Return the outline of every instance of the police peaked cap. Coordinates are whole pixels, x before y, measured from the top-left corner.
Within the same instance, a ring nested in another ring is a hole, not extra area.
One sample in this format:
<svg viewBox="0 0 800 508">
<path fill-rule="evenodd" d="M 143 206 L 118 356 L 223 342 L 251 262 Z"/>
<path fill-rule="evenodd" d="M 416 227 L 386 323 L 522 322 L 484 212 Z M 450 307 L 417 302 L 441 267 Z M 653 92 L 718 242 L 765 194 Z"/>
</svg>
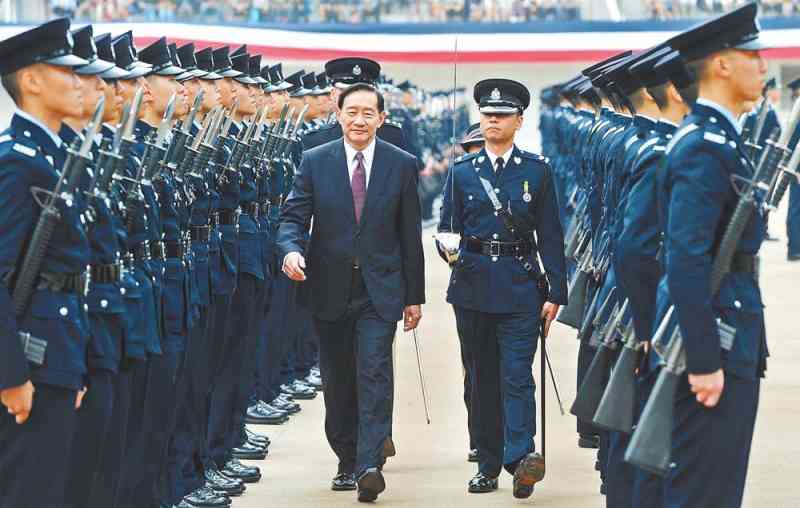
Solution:
<svg viewBox="0 0 800 508">
<path fill-rule="evenodd" d="M 380 75 L 381 66 L 375 61 L 367 58 L 355 57 L 344 57 L 328 61 L 325 65 L 325 71 L 331 83 L 335 84 L 340 83 L 348 86 L 357 83 L 365 83 L 374 85 L 377 81 Z"/>
<path fill-rule="evenodd" d="M 474 86 L 473 93 L 473 98 L 478 105 L 480 113 L 497 114 L 506 114 L 521 113 L 530 105 L 530 94 L 527 88 L 522 84 L 516 81 L 508 79 L 486 79 L 479 82 Z"/>
<path fill-rule="evenodd" d="M 199 78 L 206 80 L 218 80 L 224 77 L 214 72 L 214 61 L 212 48 L 208 47 L 196 52 L 195 53 L 195 59 L 197 63 L 197 67 L 206 73 Z"/>
<path fill-rule="evenodd" d="M 669 46 L 659 45 L 648 50 L 637 56 L 635 60 L 629 66 L 629 72 L 643 87 L 653 87 L 665 84 L 669 80 L 664 75 L 654 71 L 655 64 L 663 57 L 672 51 Z"/>
<path fill-rule="evenodd" d="M 224 46 L 213 50 L 213 54 L 214 72 L 224 77 L 231 78 L 241 76 L 241 72 L 233 69 L 233 65 L 229 53 L 229 46 Z"/>
<path fill-rule="evenodd" d="M 147 75 L 150 71 L 152 66 L 138 60 L 132 40 L 132 32 L 127 32 L 112 39 L 112 44 L 115 57 L 115 62 L 118 67 L 128 71 L 128 75 L 120 79 L 135 79 Z"/>
<path fill-rule="evenodd" d="M 88 64 L 87 61 L 73 54 L 74 41 L 70 30 L 70 21 L 66 18 L 59 18 L 13 36 L 0 42 L 0 75 L 7 75 L 34 64 L 43 63 L 67 67 L 75 67 Z"/>
<path fill-rule="evenodd" d="M 106 33 L 94 37 L 94 45 L 98 58 L 112 63 L 113 67 L 99 76 L 104 79 L 123 79 L 129 77 L 129 72 L 116 65 L 116 58 L 113 46 L 112 45 L 112 38 L 110 33 Z"/>
<path fill-rule="evenodd" d="M 480 129 L 480 123 L 475 123 L 470 125 L 460 143 L 460 144 L 465 151 L 469 146 L 477 144 L 481 144 L 485 142 L 483 135 Z"/>
<path fill-rule="evenodd" d="M 74 55 L 87 61 L 87 65 L 80 66 L 75 69 L 75 74 L 88 75 L 99 75 L 115 67 L 114 63 L 99 59 L 93 36 L 93 30 L 91 25 L 87 25 L 83 27 L 72 31 L 73 43 L 72 51 Z M 126 74 L 123 70 L 121 76 Z"/>
<path fill-rule="evenodd" d="M 258 83 L 249 76 L 250 70 L 250 56 L 246 53 L 240 53 L 231 58 L 232 69 L 240 74 L 234 77 L 235 80 L 241 83 L 250 85 Z"/>
<path fill-rule="evenodd" d="M 261 65 L 262 55 L 250 55 L 249 60 L 249 74 L 252 80 L 257 84 L 261 85 L 268 84 L 268 81 L 260 75 L 261 69 Z"/>
<path fill-rule="evenodd" d="M 149 74 L 161 76 L 174 77 L 184 73 L 185 70 L 175 65 L 165 37 L 162 37 L 148 46 L 139 51 L 138 56 L 139 60 L 153 66 Z"/>
<path fill-rule="evenodd" d="M 694 83 L 696 78 L 691 72 L 681 54 L 677 51 L 671 51 L 659 59 L 654 66 L 653 70 L 665 79 L 670 81 L 679 89 L 683 89 Z"/>
<path fill-rule="evenodd" d="M 760 28 L 757 18 L 758 4 L 753 2 L 691 28 L 675 36 L 667 42 L 673 49 L 680 52 L 684 59 L 688 62 L 704 58 L 711 54 L 724 49 L 759 50 L 767 48 L 759 36 Z"/>
</svg>

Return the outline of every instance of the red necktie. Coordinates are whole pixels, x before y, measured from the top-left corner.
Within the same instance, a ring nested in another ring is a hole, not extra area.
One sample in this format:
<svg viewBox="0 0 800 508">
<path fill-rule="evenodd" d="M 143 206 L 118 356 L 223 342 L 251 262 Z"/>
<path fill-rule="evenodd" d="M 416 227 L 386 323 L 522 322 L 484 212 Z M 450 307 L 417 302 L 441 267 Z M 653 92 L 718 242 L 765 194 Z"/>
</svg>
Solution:
<svg viewBox="0 0 800 508">
<path fill-rule="evenodd" d="M 366 172 L 364 164 L 364 154 L 360 151 L 354 156 L 357 163 L 352 175 L 351 186 L 355 211 L 356 222 L 360 223 L 362 213 L 366 197 Z"/>
</svg>

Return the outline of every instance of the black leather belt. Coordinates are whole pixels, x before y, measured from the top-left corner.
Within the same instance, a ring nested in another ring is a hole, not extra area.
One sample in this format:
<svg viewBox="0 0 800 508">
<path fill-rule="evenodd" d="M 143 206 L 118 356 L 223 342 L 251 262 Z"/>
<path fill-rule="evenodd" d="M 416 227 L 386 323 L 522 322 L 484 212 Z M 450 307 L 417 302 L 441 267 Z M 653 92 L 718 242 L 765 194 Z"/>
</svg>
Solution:
<svg viewBox="0 0 800 508">
<path fill-rule="evenodd" d="M 221 210 L 217 213 L 219 222 L 217 223 L 220 225 L 232 226 L 238 224 L 238 215 L 236 211 L 228 210 Z"/>
<path fill-rule="evenodd" d="M 91 279 L 92 283 L 105 284 L 121 282 L 122 271 L 122 267 L 120 263 L 114 263 L 116 264 L 94 265 L 91 266 Z"/>
<path fill-rule="evenodd" d="M 170 259 L 175 258 L 179 259 L 183 259 L 185 252 L 183 243 L 176 241 L 168 241 L 164 242 L 166 258 Z"/>
<path fill-rule="evenodd" d="M 165 260 L 166 256 L 164 242 L 162 241 L 155 242 L 151 242 L 150 247 L 151 259 Z"/>
<path fill-rule="evenodd" d="M 732 259 L 731 268 L 731 272 L 752 273 L 757 273 L 759 265 L 759 258 L 757 255 L 753 255 L 740 253 L 736 253 Z"/>
<path fill-rule="evenodd" d="M 86 272 L 74 273 L 65 273 L 43 272 L 39 274 L 39 280 L 37 286 L 38 291 L 46 289 L 51 291 L 58 292 L 74 293 L 76 294 L 85 295 L 88 280 Z"/>
<path fill-rule="evenodd" d="M 199 242 L 208 242 L 210 238 L 211 227 L 207 225 L 205 226 L 190 226 L 190 233 L 192 241 Z"/>
<path fill-rule="evenodd" d="M 260 206 L 258 202 L 248 202 L 241 204 L 242 213 L 250 216 L 254 219 L 258 219 Z"/>
<path fill-rule="evenodd" d="M 485 241 L 475 238 L 466 238 L 464 244 L 467 251 L 482 254 L 488 256 L 498 257 L 526 255 L 532 253 L 532 244 L 528 242 L 513 242 L 489 241 Z"/>
<path fill-rule="evenodd" d="M 130 253 L 136 261 L 148 261 L 151 259 L 151 255 L 150 246 L 148 241 L 144 241 L 143 243 L 134 248 L 130 250 Z"/>
</svg>

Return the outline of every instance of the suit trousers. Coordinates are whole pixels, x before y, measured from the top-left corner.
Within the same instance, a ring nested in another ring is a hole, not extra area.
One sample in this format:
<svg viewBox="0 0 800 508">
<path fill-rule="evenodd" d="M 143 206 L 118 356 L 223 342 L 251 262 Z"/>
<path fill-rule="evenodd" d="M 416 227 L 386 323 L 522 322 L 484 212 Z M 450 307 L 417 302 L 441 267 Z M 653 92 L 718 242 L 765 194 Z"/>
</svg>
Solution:
<svg viewBox="0 0 800 508">
<path fill-rule="evenodd" d="M 325 429 L 328 442 L 339 460 L 339 472 L 351 472 L 359 474 L 382 463 L 381 456 L 384 441 L 391 433 L 391 404 L 393 393 L 392 346 L 398 323 L 383 320 L 374 308 L 359 270 L 354 269 L 352 287 L 345 314 L 336 321 L 315 320 L 320 340 L 320 365 L 322 377 L 325 381 L 324 401 L 326 410 Z"/>
<path fill-rule="evenodd" d="M 22 425 L 16 424 L 14 416 L 8 414 L 4 406 L 0 412 L 0 508 L 63 508 L 65 485 L 70 467 L 70 454 L 78 418 L 74 406 L 77 391 L 41 383 L 36 385 L 32 411 L 28 420 Z"/>
<path fill-rule="evenodd" d="M 520 460 L 535 449 L 534 437 L 536 432 L 536 409 L 532 365 L 537 346 L 540 311 L 506 314 L 491 314 L 455 306 L 458 333 L 465 347 L 472 387 L 471 411 L 474 416 L 474 437 L 480 457 L 479 471 L 491 477 L 498 477 L 502 467 L 513 473 Z"/>
<path fill-rule="evenodd" d="M 130 380 L 130 408 L 126 431 L 124 457 L 119 478 L 119 483 L 115 496 L 114 507 L 126 506 L 129 500 L 138 500 L 137 492 L 144 485 L 146 473 L 146 442 L 148 438 L 145 434 L 146 413 L 145 408 L 147 398 L 148 382 L 148 374 L 150 370 L 150 364 L 156 356 L 149 356 L 147 361 L 134 364 Z"/>
<path fill-rule="evenodd" d="M 687 377 L 682 378 L 676 397 L 671 459 L 674 464 L 665 481 L 665 508 L 736 508 L 741 507 L 759 399 L 760 380 L 743 379 L 726 373 L 723 394 L 715 408 L 706 408 L 696 401 L 695 395 L 691 392 Z"/>
<path fill-rule="evenodd" d="M 108 370 L 100 369 L 96 370 L 89 368 L 88 387 L 77 416 L 77 425 L 70 458 L 65 500 L 65 506 L 72 508 L 83 508 L 89 506 L 89 501 L 109 431 L 113 412 L 115 386 L 117 375 Z"/>
<path fill-rule="evenodd" d="M 638 468 L 634 468 L 632 489 L 630 506 L 637 507 L 663 507 L 663 479 L 659 476 Z M 637 382 L 637 406 L 634 421 L 637 423 L 651 393 L 657 378 L 659 370 L 649 370 L 649 360 L 645 357 L 640 365 L 640 376 Z"/>
<path fill-rule="evenodd" d="M 477 448 L 475 441 L 473 429 L 475 424 L 475 418 L 471 406 L 473 385 L 471 380 L 470 369 L 470 361 L 467 346 L 465 346 L 463 338 L 459 337 L 462 365 L 464 372 L 464 388 L 463 395 L 465 406 L 467 413 L 467 419 L 469 439 L 469 449 L 472 450 Z"/>
</svg>

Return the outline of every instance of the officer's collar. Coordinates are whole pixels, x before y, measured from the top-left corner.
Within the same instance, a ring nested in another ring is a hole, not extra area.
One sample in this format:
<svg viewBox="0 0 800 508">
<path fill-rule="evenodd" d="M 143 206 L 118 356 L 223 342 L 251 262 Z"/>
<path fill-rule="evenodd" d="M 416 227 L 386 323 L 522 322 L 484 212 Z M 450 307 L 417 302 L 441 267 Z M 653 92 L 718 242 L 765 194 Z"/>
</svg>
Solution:
<svg viewBox="0 0 800 508">
<path fill-rule="evenodd" d="M 656 120 L 648 116 L 641 114 L 636 114 L 634 118 L 634 122 L 637 128 L 641 130 L 650 130 L 654 128 L 657 122 Z"/>
<path fill-rule="evenodd" d="M 54 132 L 38 119 L 26 112 L 18 108 L 15 108 L 14 118 L 12 120 L 12 126 L 17 130 L 22 131 L 23 135 L 34 140 L 38 143 L 44 145 L 44 144 L 53 145 L 52 148 L 56 150 L 61 149 L 62 145 L 62 140 Z"/>
<path fill-rule="evenodd" d="M 78 137 L 78 133 L 70 126 L 66 123 L 62 123 L 61 127 L 59 131 L 59 136 L 67 146 L 71 145 L 74 140 Z"/>
<path fill-rule="evenodd" d="M 137 119 L 135 126 L 135 130 L 137 134 L 137 136 L 142 138 L 146 136 L 156 128 L 148 123 L 141 119 Z"/>
<path fill-rule="evenodd" d="M 693 110 L 694 113 L 699 113 L 708 116 L 716 117 L 718 116 L 725 120 L 736 134 L 741 135 L 742 126 L 728 109 L 721 105 L 713 101 L 706 98 L 701 97 L 696 100 Z"/>
<path fill-rule="evenodd" d="M 672 134 L 678 129 L 677 125 L 663 118 L 660 118 L 656 125 L 655 129 L 659 134 L 664 135 Z"/>
</svg>

